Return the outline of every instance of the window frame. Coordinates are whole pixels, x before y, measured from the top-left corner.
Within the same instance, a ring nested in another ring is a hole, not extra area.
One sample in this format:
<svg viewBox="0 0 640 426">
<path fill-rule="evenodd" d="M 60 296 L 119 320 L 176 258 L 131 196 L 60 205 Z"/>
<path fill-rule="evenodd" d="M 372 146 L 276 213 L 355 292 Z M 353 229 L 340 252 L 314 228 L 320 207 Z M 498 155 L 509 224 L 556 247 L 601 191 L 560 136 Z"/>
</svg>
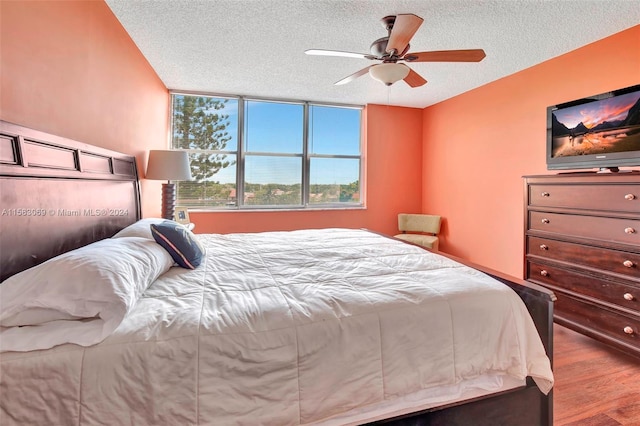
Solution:
<svg viewBox="0 0 640 426">
<path fill-rule="evenodd" d="M 231 95 L 211 93 L 169 90 L 170 100 L 169 116 L 170 128 L 168 145 L 173 151 L 174 119 L 174 96 L 210 97 L 220 99 L 236 100 L 238 109 L 237 122 L 237 145 L 236 150 L 216 150 L 182 149 L 190 154 L 195 153 L 222 154 L 236 156 L 236 204 L 232 206 L 212 206 L 190 207 L 190 211 L 203 212 L 297 210 L 339 210 L 366 209 L 366 201 L 364 195 L 364 144 L 362 114 L 365 106 L 357 105 L 255 97 L 251 96 Z M 257 152 L 245 151 L 246 103 L 251 101 L 270 103 L 280 103 L 302 105 L 303 109 L 303 127 L 302 154 L 255 151 Z M 245 171 L 246 155 L 276 157 L 301 158 L 301 204 L 271 205 L 248 205 L 244 203 Z M 313 154 L 309 152 L 309 128 L 310 110 L 312 106 L 352 109 L 359 111 L 359 127 L 358 155 L 340 154 Z M 359 185 L 359 202 L 346 202 L 310 203 L 310 170 L 312 158 L 343 159 L 354 159 L 359 161 L 358 181 Z"/>
</svg>

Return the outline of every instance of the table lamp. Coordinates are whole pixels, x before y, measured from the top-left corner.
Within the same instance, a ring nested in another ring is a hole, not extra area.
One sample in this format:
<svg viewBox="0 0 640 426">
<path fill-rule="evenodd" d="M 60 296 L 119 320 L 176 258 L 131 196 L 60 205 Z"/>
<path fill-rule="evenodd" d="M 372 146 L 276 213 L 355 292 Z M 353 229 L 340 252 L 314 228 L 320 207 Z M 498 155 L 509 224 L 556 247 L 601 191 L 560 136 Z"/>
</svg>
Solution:
<svg viewBox="0 0 640 426">
<path fill-rule="evenodd" d="M 192 179 L 188 154 L 186 151 L 172 150 L 150 150 L 149 155 L 146 174 L 146 179 L 157 180 L 165 180 L 168 182 L 162 185 L 162 218 L 173 220 L 175 207 L 176 193 L 175 184 L 170 181 L 190 180 Z"/>
</svg>

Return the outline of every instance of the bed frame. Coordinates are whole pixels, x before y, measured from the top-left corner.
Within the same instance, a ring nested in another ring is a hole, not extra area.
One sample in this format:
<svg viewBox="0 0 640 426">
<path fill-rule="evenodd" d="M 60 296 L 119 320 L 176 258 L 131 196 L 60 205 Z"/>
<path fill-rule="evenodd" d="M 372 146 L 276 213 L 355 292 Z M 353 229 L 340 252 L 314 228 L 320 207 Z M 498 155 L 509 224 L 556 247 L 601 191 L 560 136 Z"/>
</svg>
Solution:
<svg viewBox="0 0 640 426">
<path fill-rule="evenodd" d="M 141 218 L 140 195 L 135 158 L 130 156 L 41 132 L 0 120 L 0 266 L 0 281 L 55 256 L 110 236 Z M 376 424 L 397 425 L 553 425 L 552 391 L 547 397 L 541 393 L 529 377 L 526 386 L 460 403 L 451 404 L 376 422 Z M 553 293 L 539 286 L 445 255 L 484 272 L 514 289 L 520 296 L 530 312 L 550 359 L 553 353 Z"/>
</svg>

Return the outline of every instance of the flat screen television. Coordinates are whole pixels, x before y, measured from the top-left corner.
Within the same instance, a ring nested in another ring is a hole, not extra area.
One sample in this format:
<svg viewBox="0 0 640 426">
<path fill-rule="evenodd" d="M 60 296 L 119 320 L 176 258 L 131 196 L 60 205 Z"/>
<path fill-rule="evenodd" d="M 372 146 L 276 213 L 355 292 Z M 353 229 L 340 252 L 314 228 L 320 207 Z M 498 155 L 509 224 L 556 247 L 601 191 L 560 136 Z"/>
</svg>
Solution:
<svg viewBox="0 0 640 426">
<path fill-rule="evenodd" d="M 563 169 L 589 169 L 596 168 L 603 172 L 617 172 L 621 166 L 640 166 L 640 84 L 637 85 L 553 106 L 547 107 L 547 155 L 546 162 L 548 170 Z"/>
</svg>

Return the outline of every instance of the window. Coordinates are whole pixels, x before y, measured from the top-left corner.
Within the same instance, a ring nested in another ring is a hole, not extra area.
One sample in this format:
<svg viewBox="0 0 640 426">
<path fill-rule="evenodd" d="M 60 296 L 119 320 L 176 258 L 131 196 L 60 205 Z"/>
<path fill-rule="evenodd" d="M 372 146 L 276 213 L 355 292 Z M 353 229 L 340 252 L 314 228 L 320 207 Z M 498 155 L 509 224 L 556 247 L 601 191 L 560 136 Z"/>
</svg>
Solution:
<svg viewBox="0 0 640 426">
<path fill-rule="evenodd" d="M 238 100 L 203 96 L 173 95 L 172 96 L 172 148 L 189 151 L 193 181 L 177 181 L 177 205 L 195 208 L 204 207 L 222 207 L 236 204 L 234 200 L 237 186 L 236 172 L 238 155 Z"/>
<path fill-rule="evenodd" d="M 362 165 L 360 128 L 362 108 L 313 104 L 308 102 L 293 102 L 259 100 L 240 97 L 220 97 L 172 93 L 172 148 L 189 151 L 193 181 L 177 182 L 177 205 L 201 209 L 302 208 L 313 207 L 332 208 L 361 207 L 360 187 Z"/>
<path fill-rule="evenodd" d="M 340 203 L 360 203 L 360 183 L 361 167 L 360 144 L 360 126 L 361 110 L 339 108 L 315 105 L 310 105 L 309 110 L 309 204 Z"/>
<path fill-rule="evenodd" d="M 245 101 L 245 110 L 244 199 L 246 205 L 270 206 L 295 205 L 302 205 L 302 174 L 304 135 L 304 104 L 251 101 Z"/>
</svg>

